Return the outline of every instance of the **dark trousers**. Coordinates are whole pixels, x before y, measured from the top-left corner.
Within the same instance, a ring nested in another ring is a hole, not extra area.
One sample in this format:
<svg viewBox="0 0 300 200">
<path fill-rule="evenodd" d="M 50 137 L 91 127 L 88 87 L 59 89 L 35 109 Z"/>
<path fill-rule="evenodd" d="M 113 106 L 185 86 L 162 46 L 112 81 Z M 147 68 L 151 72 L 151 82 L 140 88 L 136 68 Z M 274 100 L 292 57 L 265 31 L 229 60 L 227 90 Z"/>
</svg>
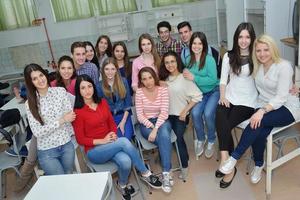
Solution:
<svg viewBox="0 0 300 200">
<path fill-rule="evenodd" d="M 188 167 L 188 163 L 189 157 L 186 144 L 184 138 L 184 133 L 186 128 L 187 120 L 188 117 L 186 117 L 186 121 L 183 121 L 179 120 L 179 116 L 171 115 L 170 114 L 168 119 L 171 124 L 171 126 L 173 130 L 177 137 L 177 143 L 179 151 L 179 153 L 183 168 L 187 168 Z"/>
<path fill-rule="evenodd" d="M 278 109 L 269 112 L 264 115 L 261 121 L 260 127 L 253 129 L 248 125 L 243 132 L 239 143 L 235 150 L 233 151 L 231 156 L 236 159 L 239 159 L 250 146 L 252 146 L 253 153 L 255 164 L 255 166 L 262 166 L 264 162 L 264 152 L 266 143 L 266 139 L 271 132 L 274 127 L 280 127 L 288 125 L 295 121 L 295 120 L 290 111 L 284 106 L 283 106 Z"/>
<path fill-rule="evenodd" d="M 248 107 L 247 106 L 235 105 L 230 104 L 230 107 L 228 108 L 222 105 L 218 105 L 216 113 L 216 129 L 218 137 L 220 151 L 228 151 L 230 155 L 234 149 L 234 144 L 231 132 L 233 128 L 234 128 L 239 124 L 244 121 L 250 118 L 254 112 L 254 108 Z"/>
</svg>

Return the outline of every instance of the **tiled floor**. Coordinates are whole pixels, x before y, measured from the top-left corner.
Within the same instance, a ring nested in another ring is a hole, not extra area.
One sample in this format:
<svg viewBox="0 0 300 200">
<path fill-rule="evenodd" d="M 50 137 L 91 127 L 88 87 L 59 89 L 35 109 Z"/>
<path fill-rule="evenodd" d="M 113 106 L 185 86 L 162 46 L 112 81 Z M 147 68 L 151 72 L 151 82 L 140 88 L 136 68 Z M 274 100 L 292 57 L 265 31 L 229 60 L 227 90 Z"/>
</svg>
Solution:
<svg viewBox="0 0 300 200">
<path fill-rule="evenodd" d="M 150 200 L 162 199 L 169 200 L 210 200 L 216 199 L 221 195 L 223 199 L 240 200 L 239 196 L 244 196 L 246 200 L 246 196 L 257 200 L 261 200 L 265 199 L 265 173 L 263 176 L 262 180 L 256 185 L 251 184 L 249 180 L 249 175 L 246 175 L 246 162 L 242 160 L 238 162 L 238 175 L 232 183 L 232 188 L 222 190 L 218 188 L 219 181 L 214 176 L 214 172 L 217 168 L 219 164 L 214 157 L 210 159 L 206 159 L 203 155 L 199 160 L 196 160 L 194 154 L 191 130 L 189 129 L 186 134 L 186 141 L 187 141 L 190 154 L 189 175 L 187 182 L 183 182 L 177 178 L 179 172 L 174 172 L 173 177 L 174 175 L 175 184 L 171 193 L 169 194 L 164 193 L 160 190 L 154 190 L 150 196 L 144 187 L 146 198 Z M 276 169 L 273 174 L 272 189 L 271 200 L 293 200 L 300 199 L 300 157 L 298 157 Z M 21 193 L 17 194 L 13 192 L 14 179 L 14 172 L 10 170 L 7 174 L 8 179 L 7 188 L 7 199 L 23 199 L 30 188 L 28 188 Z M 154 172 L 160 172 L 159 164 L 151 163 Z M 293 141 L 289 141 L 286 149 L 288 150 L 297 144 Z M 139 200 L 141 196 L 137 195 L 134 199 Z M 176 164 L 175 153 L 174 154 L 174 165 Z M 117 199 L 120 199 L 120 195 L 117 192 Z M 130 181 L 134 183 L 133 176 Z M 207 189 L 198 187 L 203 187 L 207 187 Z M 208 194 L 207 191 L 213 191 Z M 48 192 L 52 192 L 50 188 Z"/>
</svg>

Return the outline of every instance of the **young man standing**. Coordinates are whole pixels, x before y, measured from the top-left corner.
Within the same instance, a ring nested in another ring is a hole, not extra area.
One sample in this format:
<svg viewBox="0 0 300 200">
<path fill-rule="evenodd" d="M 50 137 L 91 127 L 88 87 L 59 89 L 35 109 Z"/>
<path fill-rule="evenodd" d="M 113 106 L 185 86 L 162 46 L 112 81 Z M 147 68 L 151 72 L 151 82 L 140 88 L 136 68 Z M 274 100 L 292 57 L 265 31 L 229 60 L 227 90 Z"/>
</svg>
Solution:
<svg viewBox="0 0 300 200">
<path fill-rule="evenodd" d="M 74 42 L 71 46 L 71 52 L 74 63 L 76 70 L 76 74 L 78 75 L 85 74 L 91 77 L 93 80 L 96 86 L 98 86 L 100 85 L 99 80 L 99 73 L 97 68 L 95 64 L 89 62 L 85 62 L 86 60 L 86 53 L 85 44 L 82 42 Z"/>
<path fill-rule="evenodd" d="M 171 31 L 171 27 L 170 23 L 166 21 L 162 21 L 157 24 L 157 30 L 159 35 L 160 41 L 156 44 L 157 50 L 159 54 L 161 57 L 167 52 L 171 50 L 175 52 L 180 56 L 181 52 L 181 42 L 176 40 L 177 39 L 172 38 L 170 33 Z"/>
</svg>

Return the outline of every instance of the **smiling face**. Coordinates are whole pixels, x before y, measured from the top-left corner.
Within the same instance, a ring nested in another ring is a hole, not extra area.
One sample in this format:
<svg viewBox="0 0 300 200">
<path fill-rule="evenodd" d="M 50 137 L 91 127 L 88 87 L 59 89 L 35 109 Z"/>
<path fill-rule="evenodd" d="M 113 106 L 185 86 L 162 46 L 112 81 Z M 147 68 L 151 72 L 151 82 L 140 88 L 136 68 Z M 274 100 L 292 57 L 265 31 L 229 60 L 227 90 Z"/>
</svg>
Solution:
<svg viewBox="0 0 300 200">
<path fill-rule="evenodd" d="M 87 81 L 81 81 L 80 85 L 79 89 L 80 87 L 80 95 L 83 97 L 84 101 L 91 100 L 93 98 L 94 90 L 92 83 L 91 83 Z"/>
<path fill-rule="evenodd" d="M 94 48 L 89 45 L 86 45 L 85 49 L 86 47 L 86 58 L 89 62 L 90 61 L 94 58 L 95 53 L 93 49 Z"/>
<path fill-rule="evenodd" d="M 264 65 L 268 65 L 268 66 L 272 64 L 273 63 L 272 54 L 270 49 L 268 45 L 264 43 L 257 43 L 257 45 L 255 47 L 255 54 L 257 59 L 260 63 Z"/>
<path fill-rule="evenodd" d="M 34 86 L 38 91 L 43 90 L 48 88 L 48 84 L 46 76 L 40 71 L 32 71 L 30 75 L 31 79 L 32 82 Z"/>
<path fill-rule="evenodd" d="M 194 54 L 197 55 L 201 55 L 203 49 L 203 45 L 201 40 L 199 40 L 201 39 L 197 37 L 193 40 L 192 44 L 192 48 L 191 48 Z"/>
<path fill-rule="evenodd" d="M 117 45 L 114 50 L 114 52 L 113 52 L 116 59 L 119 60 L 123 60 L 125 55 L 125 53 L 124 49 L 121 45 Z"/>
<path fill-rule="evenodd" d="M 98 44 L 98 47 L 100 54 L 104 54 L 108 47 L 108 41 L 104 38 L 102 38 Z"/>
<path fill-rule="evenodd" d="M 145 39 L 145 38 L 141 40 L 141 45 L 140 43 L 142 51 L 145 53 L 151 53 L 152 47 L 151 41 L 147 39 Z"/>
<path fill-rule="evenodd" d="M 75 66 L 80 66 L 84 64 L 86 59 L 86 49 L 83 47 L 77 47 L 76 49 L 75 47 L 73 54 L 72 53 L 73 59 Z"/>
<path fill-rule="evenodd" d="M 179 29 L 179 33 L 181 41 L 187 44 L 188 44 L 192 35 L 192 32 L 188 26 L 185 26 Z"/>
<path fill-rule="evenodd" d="M 170 32 L 168 28 L 166 27 L 160 27 L 159 30 L 159 36 L 161 41 L 163 42 L 167 42 L 170 38 Z"/>
<path fill-rule="evenodd" d="M 114 80 L 115 76 L 117 72 L 117 69 L 115 65 L 111 63 L 110 63 L 104 66 L 104 73 L 108 80 Z"/>
<path fill-rule="evenodd" d="M 179 73 L 178 69 L 178 65 L 175 57 L 171 55 L 170 56 L 166 56 L 164 59 L 164 64 L 166 68 L 170 73 L 171 75 L 175 75 Z"/>
<path fill-rule="evenodd" d="M 68 80 L 71 79 L 72 76 L 74 72 L 73 66 L 71 62 L 66 60 L 64 61 L 63 61 L 60 65 L 58 69 L 61 76 L 64 80 Z"/>
<path fill-rule="evenodd" d="M 242 30 L 239 35 L 238 39 L 238 43 L 240 50 L 249 50 L 249 47 L 251 42 L 251 38 L 249 33 L 248 30 Z"/>
</svg>

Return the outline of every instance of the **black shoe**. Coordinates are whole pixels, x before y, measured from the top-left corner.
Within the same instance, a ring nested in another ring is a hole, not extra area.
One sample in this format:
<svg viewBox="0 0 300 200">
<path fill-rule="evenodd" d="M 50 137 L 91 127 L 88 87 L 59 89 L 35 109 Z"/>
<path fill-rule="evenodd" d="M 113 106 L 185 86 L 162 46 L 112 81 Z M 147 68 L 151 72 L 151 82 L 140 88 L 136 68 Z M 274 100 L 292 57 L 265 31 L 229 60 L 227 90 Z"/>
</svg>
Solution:
<svg viewBox="0 0 300 200">
<path fill-rule="evenodd" d="M 117 180 L 117 189 L 121 192 L 122 196 L 122 200 L 131 200 L 131 196 L 135 193 L 135 190 L 132 185 L 128 184 L 128 185 L 125 186 L 127 187 L 122 188 L 119 184 Z"/>
<path fill-rule="evenodd" d="M 234 170 L 234 174 L 232 178 L 229 182 L 226 182 L 222 179 L 220 182 L 220 188 L 224 188 L 222 189 L 229 187 L 231 184 L 237 172 L 237 168 L 235 166 Z"/>
<path fill-rule="evenodd" d="M 141 176 L 141 179 L 146 182 L 149 186 L 156 189 L 160 189 L 162 187 L 162 183 L 157 176 L 156 176 L 152 174 L 148 177 Z"/>
<path fill-rule="evenodd" d="M 218 170 L 216 170 L 215 173 L 215 177 L 217 178 L 221 178 L 225 176 L 225 174 Z"/>
</svg>

